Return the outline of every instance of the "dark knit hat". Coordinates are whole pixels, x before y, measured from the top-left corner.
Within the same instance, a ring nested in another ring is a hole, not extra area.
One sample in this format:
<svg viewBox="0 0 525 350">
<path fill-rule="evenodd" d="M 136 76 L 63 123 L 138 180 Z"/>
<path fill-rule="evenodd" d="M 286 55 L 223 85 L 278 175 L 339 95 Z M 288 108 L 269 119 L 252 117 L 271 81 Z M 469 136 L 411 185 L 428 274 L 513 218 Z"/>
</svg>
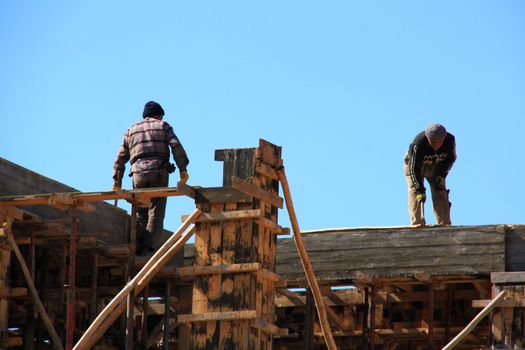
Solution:
<svg viewBox="0 0 525 350">
<path fill-rule="evenodd" d="M 145 118 L 153 116 L 163 116 L 166 114 L 161 106 L 161 105 L 156 102 L 152 101 L 150 101 L 145 104 L 143 114 L 143 118 Z"/>
<path fill-rule="evenodd" d="M 440 124 L 431 124 L 426 128 L 425 133 L 426 136 L 429 140 L 434 141 L 438 141 L 442 140 L 446 137 L 447 133 L 445 127 Z"/>
</svg>

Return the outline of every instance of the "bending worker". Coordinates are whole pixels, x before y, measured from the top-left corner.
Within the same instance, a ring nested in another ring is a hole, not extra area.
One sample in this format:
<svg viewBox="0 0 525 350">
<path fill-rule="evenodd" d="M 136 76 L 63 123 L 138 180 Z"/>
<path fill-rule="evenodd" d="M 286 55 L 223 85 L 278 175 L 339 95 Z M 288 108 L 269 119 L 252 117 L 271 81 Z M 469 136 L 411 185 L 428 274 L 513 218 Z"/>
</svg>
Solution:
<svg viewBox="0 0 525 350">
<path fill-rule="evenodd" d="M 408 187 L 408 209 L 411 222 L 412 225 L 422 225 L 421 208 L 426 199 L 426 190 L 424 184 L 424 178 L 428 181 L 431 190 L 433 207 L 434 214 L 438 225 L 451 225 L 450 214 L 449 190 L 446 189 L 446 178 L 456 159 L 455 137 L 446 131 L 445 127 L 439 124 L 431 124 L 425 130 L 418 134 L 410 145 L 404 160 L 404 171 Z"/>
<path fill-rule="evenodd" d="M 133 188 L 167 187 L 169 173 L 175 172 L 175 166 L 170 163 L 170 156 L 169 149 L 171 149 L 175 163 L 179 169 L 181 183 L 185 184 L 188 179 L 187 166 L 189 162 L 185 151 L 173 129 L 167 122 L 163 121 L 164 111 L 160 104 L 150 101 L 145 104 L 143 115 L 143 120 L 133 125 L 126 131 L 122 144 L 119 149 L 114 164 L 114 171 L 113 175 L 114 185 L 113 190 L 120 190 L 126 163 L 130 160 Z M 144 255 L 155 250 L 154 245 L 157 238 L 162 232 L 166 206 L 166 197 L 152 198 L 149 208 L 137 208 L 137 255 Z"/>
</svg>

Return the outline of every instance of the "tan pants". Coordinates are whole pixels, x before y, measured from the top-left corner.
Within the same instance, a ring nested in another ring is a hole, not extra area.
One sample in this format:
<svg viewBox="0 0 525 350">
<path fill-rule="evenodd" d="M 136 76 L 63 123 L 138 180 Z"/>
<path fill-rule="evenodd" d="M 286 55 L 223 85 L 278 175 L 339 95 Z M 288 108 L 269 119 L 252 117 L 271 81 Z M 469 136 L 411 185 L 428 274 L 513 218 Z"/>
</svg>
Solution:
<svg viewBox="0 0 525 350">
<path fill-rule="evenodd" d="M 451 225 L 450 214 L 451 203 L 449 201 L 449 190 L 438 188 L 435 181 L 437 176 L 435 173 L 435 165 L 431 166 L 424 166 L 422 170 L 423 178 L 427 180 L 430 186 L 431 192 L 434 216 L 438 225 Z M 417 195 L 409 175 L 407 163 L 409 162 L 405 156 L 404 172 L 408 187 L 408 209 L 411 225 L 422 225 L 421 210 L 421 206 L 416 197 Z"/>
</svg>

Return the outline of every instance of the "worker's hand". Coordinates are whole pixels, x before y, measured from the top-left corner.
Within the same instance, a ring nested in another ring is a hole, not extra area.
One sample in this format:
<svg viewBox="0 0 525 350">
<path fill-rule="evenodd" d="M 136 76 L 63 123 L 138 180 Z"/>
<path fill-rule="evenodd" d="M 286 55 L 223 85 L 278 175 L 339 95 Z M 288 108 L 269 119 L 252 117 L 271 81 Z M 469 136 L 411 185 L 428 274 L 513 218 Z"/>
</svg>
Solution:
<svg viewBox="0 0 525 350">
<path fill-rule="evenodd" d="M 435 181 L 436 187 L 438 190 L 442 191 L 446 190 L 445 178 L 440 176 L 438 176 Z"/>
<path fill-rule="evenodd" d="M 426 195 L 425 193 L 421 193 L 416 195 L 416 200 L 417 198 L 418 203 L 424 203 L 426 200 Z"/>
<path fill-rule="evenodd" d="M 178 182 L 182 185 L 186 184 L 186 183 L 189 178 L 189 173 L 188 175 L 187 171 L 180 171 L 180 182 Z"/>
<path fill-rule="evenodd" d="M 112 186 L 112 191 L 119 191 L 121 188 L 121 183 L 120 183 L 116 181 L 115 180 L 113 187 Z"/>
</svg>

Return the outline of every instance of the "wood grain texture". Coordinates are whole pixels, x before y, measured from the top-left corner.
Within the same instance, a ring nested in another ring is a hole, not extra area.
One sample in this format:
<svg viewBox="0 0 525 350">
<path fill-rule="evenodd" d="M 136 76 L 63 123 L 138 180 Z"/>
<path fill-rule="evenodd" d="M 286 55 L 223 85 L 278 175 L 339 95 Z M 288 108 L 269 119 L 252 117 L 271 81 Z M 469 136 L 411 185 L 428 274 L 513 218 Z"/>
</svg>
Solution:
<svg viewBox="0 0 525 350">
<path fill-rule="evenodd" d="M 424 272 L 430 275 L 487 275 L 494 271 L 505 271 L 505 231 L 501 225 L 496 226 L 446 227 L 433 227 L 416 229 L 410 228 L 361 230 L 357 229 L 339 230 L 333 232 L 327 231 L 318 234 L 311 232 L 304 236 L 304 241 L 316 275 L 318 279 L 331 281 L 357 279 L 359 274 L 375 277 L 412 276 Z M 290 281 L 304 280 L 293 241 L 289 239 L 279 239 L 278 244 L 277 274 Z"/>
</svg>

